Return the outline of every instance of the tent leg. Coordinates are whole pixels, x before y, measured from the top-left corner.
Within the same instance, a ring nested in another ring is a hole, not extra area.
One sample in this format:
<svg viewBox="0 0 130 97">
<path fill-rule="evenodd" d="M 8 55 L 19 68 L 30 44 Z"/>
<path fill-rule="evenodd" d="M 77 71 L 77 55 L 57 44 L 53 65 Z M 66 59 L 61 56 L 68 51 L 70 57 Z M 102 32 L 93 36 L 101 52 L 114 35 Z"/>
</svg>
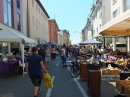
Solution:
<svg viewBox="0 0 130 97">
<path fill-rule="evenodd" d="M 24 60 L 24 44 L 22 44 L 22 59 L 23 71 L 23 77 L 24 75 L 24 69 L 25 65 Z"/>
<path fill-rule="evenodd" d="M 10 43 L 8 43 L 8 54 L 10 54 Z"/>
</svg>

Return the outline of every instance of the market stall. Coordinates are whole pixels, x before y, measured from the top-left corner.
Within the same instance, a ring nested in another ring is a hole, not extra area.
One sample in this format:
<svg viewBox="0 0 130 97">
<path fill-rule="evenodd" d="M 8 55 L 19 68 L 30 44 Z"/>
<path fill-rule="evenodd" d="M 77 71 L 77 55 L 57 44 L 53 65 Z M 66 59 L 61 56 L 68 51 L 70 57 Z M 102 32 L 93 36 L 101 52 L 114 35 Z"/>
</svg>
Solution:
<svg viewBox="0 0 130 97">
<path fill-rule="evenodd" d="M 21 47 L 22 63 L 23 67 L 23 77 L 24 75 L 24 66 L 25 68 L 24 59 L 24 44 L 27 43 L 35 43 L 35 40 L 29 38 L 25 36 L 11 30 L 6 29 L 4 30 L 0 30 L 0 41 L 5 42 L 12 43 L 16 43 L 14 42 L 20 43 Z"/>
<path fill-rule="evenodd" d="M 101 44 L 103 43 L 95 40 L 87 40 L 85 41 L 84 41 L 78 44 L 82 45 L 93 44 Z"/>
</svg>

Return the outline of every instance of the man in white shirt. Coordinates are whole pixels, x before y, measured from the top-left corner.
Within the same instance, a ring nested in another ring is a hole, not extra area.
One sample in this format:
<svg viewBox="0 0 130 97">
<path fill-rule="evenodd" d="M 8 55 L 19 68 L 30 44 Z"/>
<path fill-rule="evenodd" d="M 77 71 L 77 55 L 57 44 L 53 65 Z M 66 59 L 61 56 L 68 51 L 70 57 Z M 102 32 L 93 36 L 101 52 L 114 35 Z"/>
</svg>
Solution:
<svg viewBox="0 0 130 97">
<path fill-rule="evenodd" d="M 65 47 L 62 47 L 61 52 L 61 56 L 63 67 L 64 67 L 68 66 L 66 64 L 66 58 Z"/>
</svg>

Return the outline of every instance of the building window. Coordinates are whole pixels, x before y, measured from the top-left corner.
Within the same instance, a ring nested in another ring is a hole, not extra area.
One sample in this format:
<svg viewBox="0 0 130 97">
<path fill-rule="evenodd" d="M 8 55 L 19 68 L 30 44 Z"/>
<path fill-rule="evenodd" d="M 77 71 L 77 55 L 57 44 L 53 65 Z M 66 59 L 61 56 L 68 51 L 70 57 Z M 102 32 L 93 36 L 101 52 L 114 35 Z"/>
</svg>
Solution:
<svg viewBox="0 0 130 97">
<path fill-rule="evenodd" d="M 95 35 L 95 29 L 93 32 L 93 35 Z"/>
<path fill-rule="evenodd" d="M 93 22 L 95 22 L 95 17 L 93 17 Z"/>
<path fill-rule="evenodd" d="M 125 0 L 125 7 L 126 11 L 130 9 L 130 0 Z"/>
<path fill-rule="evenodd" d="M 102 15 L 102 13 L 99 13 L 99 19 L 101 19 Z"/>
<path fill-rule="evenodd" d="M 95 18 L 97 19 L 97 14 L 96 12 Z"/>
<path fill-rule="evenodd" d="M 40 13 L 40 6 L 39 8 L 39 15 Z"/>
<path fill-rule="evenodd" d="M 39 31 L 40 29 L 40 21 L 39 23 Z"/>
<path fill-rule="evenodd" d="M 43 33 L 43 25 L 41 23 L 41 30 Z"/>
<path fill-rule="evenodd" d="M 32 17 L 32 22 L 34 27 L 35 26 L 34 19 L 34 17 Z"/>
<path fill-rule="evenodd" d="M 44 28 L 44 33 L 46 33 L 45 30 L 45 25 Z"/>
<path fill-rule="evenodd" d="M 36 20 L 36 26 L 38 30 L 38 20 Z"/>
<path fill-rule="evenodd" d="M 36 2 L 36 11 L 38 11 L 38 6 Z"/>
<path fill-rule="evenodd" d="M 115 4 L 117 1 L 118 0 L 113 0 L 113 4 Z"/>
<path fill-rule="evenodd" d="M 42 30 L 42 23 L 41 25 L 41 32 Z"/>
<path fill-rule="evenodd" d="M 100 27 L 101 29 L 101 25 L 100 23 Z"/>
<path fill-rule="evenodd" d="M 34 0 L 32 0 L 32 5 L 34 8 Z"/>
<path fill-rule="evenodd" d="M 43 14 L 43 20 L 44 18 L 44 12 Z"/>
<path fill-rule="evenodd" d="M 97 29 L 97 35 L 98 33 L 98 27 Z"/>
<path fill-rule="evenodd" d="M 21 9 L 20 8 L 20 0 L 17 0 L 17 8 Z"/>
<path fill-rule="evenodd" d="M 21 14 L 17 13 L 17 30 L 20 31 L 20 15 Z"/>
<path fill-rule="evenodd" d="M 113 13 L 113 18 L 115 18 L 118 14 L 118 10 L 115 10 Z"/>
<path fill-rule="evenodd" d="M 9 26 L 12 27 L 12 4 L 11 0 L 4 0 L 3 3 L 4 7 L 3 5 L 4 15 L 4 23 Z"/>
</svg>

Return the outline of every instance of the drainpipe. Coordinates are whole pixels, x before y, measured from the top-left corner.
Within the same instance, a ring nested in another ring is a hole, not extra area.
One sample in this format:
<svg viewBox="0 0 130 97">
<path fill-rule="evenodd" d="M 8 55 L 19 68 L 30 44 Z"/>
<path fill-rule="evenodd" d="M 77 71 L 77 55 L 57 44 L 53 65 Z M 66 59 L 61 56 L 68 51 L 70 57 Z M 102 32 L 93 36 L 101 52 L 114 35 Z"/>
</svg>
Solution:
<svg viewBox="0 0 130 97">
<path fill-rule="evenodd" d="M 31 38 L 30 35 L 30 31 L 29 27 L 30 29 L 29 24 L 29 11 L 28 10 L 29 10 L 28 6 L 29 2 L 28 4 L 29 0 L 27 0 L 27 36 L 30 38 Z"/>
</svg>

